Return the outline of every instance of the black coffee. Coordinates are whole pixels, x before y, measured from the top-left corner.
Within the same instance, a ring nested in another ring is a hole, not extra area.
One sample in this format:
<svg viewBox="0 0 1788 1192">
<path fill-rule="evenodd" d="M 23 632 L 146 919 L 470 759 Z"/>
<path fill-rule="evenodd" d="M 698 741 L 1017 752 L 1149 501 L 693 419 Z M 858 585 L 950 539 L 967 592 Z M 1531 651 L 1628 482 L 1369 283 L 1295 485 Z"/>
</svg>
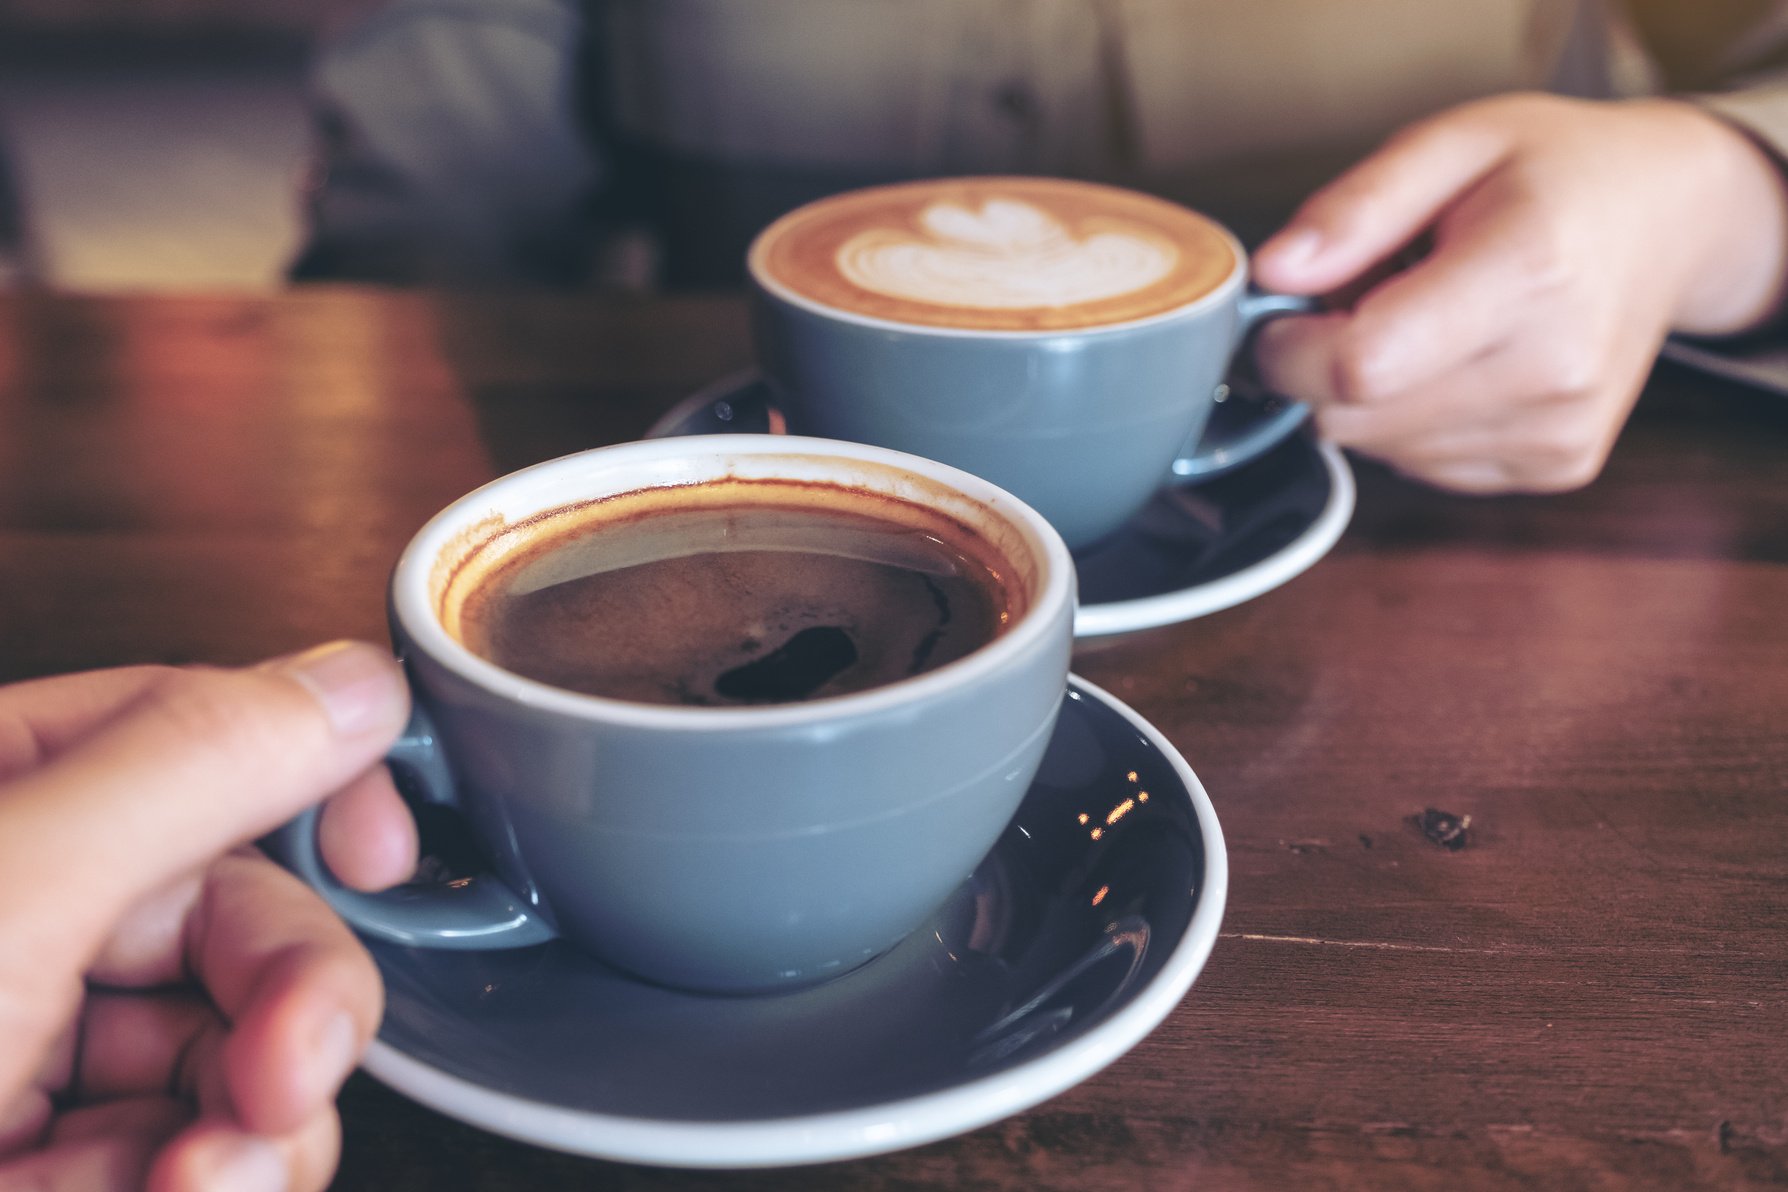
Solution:
<svg viewBox="0 0 1788 1192">
<path fill-rule="evenodd" d="M 699 486 L 706 500 L 690 506 L 629 509 L 627 497 L 555 514 L 520 549 L 512 549 L 475 584 L 459 611 L 459 636 L 472 651 L 515 673 L 567 690 L 648 703 L 699 706 L 778 704 L 848 694 L 892 683 L 959 659 L 997 636 L 1015 613 L 1002 563 L 974 532 L 919 507 L 855 490 L 764 481 L 729 481 Z"/>
</svg>

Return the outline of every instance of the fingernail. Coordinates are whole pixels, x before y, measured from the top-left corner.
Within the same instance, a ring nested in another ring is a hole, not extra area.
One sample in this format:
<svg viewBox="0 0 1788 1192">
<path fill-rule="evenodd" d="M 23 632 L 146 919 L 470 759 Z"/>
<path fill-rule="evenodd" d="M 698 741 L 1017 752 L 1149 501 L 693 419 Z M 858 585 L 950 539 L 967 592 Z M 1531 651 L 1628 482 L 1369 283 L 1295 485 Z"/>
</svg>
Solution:
<svg viewBox="0 0 1788 1192">
<path fill-rule="evenodd" d="M 324 708 L 339 735 L 350 736 L 389 727 L 402 716 L 403 688 L 389 653 L 364 643 L 338 640 L 273 662 L 268 667 L 291 677 L 310 690 Z"/>
<path fill-rule="evenodd" d="M 312 1076 L 319 1095 L 330 1100 L 359 1060 L 358 1033 L 351 1017 L 345 1012 L 338 1012 L 325 1021 L 313 1040 L 311 1054 Z"/>
<path fill-rule="evenodd" d="M 272 1144 L 257 1138 L 235 1138 L 213 1147 L 214 1155 L 202 1183 L 205 1188 L 225 1192 L 285 1192 L 289 1185 L 288 1171 L 284 1159 Z"/>
<path fill-rule="evenodd" d="M 1285 230 L 1276 236 L 1262 250 L 1269 252 L 1281 266 L 1297 268 L 1310 264 L 1320 254 L 1323 244 L 1321 234 L 1312 228 L 1303 227 Z"/>
</svg>

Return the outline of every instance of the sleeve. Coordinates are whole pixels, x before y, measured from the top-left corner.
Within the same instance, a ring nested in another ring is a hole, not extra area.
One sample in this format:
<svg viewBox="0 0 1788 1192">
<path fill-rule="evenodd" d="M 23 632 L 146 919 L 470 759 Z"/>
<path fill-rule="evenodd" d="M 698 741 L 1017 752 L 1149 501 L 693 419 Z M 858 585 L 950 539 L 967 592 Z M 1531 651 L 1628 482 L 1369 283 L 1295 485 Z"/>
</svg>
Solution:
<svg viewBox="0 0 1788 1192">
<path fill-rule="evenodd" d="M 312 176 L 304 189 L 306 240 L 290 271 L 293 280 L 369 280 L 400 284 L 577 283 L 588 268 L 587 208 L 602 172 L 582 117 L 583 20 L 575 0 L 398 0 L 321 54 L 312 77 L 316 140 Z"/>
<path fill-rule="evenodd" d="M 1659 89 L 1699 105 L 1745 130 L 1778 160 L 1788 166 L 1788 0 L 1626 0 L 1627 16 L 1655 67 Z"/>
<path fill-rule="evenodd" d="M 1754 81 L 1727 91 L 1692 94 L 1685 97 L 1744 130 L 1768 151 L 1777 162 L 1788 169 L 1788 79 L 1779 75 L 1766 81 Z"/>
</svg>

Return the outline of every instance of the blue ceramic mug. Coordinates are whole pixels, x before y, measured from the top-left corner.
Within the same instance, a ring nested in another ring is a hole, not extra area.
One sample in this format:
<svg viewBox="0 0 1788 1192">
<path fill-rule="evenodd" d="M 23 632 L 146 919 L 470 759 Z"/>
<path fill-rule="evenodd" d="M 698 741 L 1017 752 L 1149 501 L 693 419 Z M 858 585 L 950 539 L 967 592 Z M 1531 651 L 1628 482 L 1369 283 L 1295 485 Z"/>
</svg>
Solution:
<svg viewBox="0 0 1788 1192">
<path fill-rule="evenodd" d="M 414 797 L 459 811 L 491 856 L 491 871 L 453 882 L 364 895 L 341 886 L 318 855 L 314 811 L 284 828 L 277 849 L 352 925 L 369 935 L 422 947 L 503 949 L 564 937 L 620 967 L 665 985 L 734 993 L 810 983 L 848 970 L 895 944 L 942 904 L 998 840 L 1040 764 L 1066 686 L 1074 608 L 1074 565 L 1061 539 L 1040 515 L 986 481 L 934 462 L 857 444 L 789 437 L 709 436 L 623 444 L 553 460 L 501 478 L 455 502 L 421 529 L 399 558 L 390 585 L 390 622 L 413 687 L 416 720 L 389 760 Z M 678 503 L 726 479 L 771 479 L 892 499 L 971 531 L 991 547 L 1017 597 L 1006 629 L 957 660 L 862 692 L 765 706 L 688 707 L 591 696 L 524 678 L 473 652 L 453 631 L 485 558 L 523 547 L 553 511 L 590 509 L 641 491 Z"/>
<path fill-rule="evenodd" d="M 1261 455 L 1306 421 L 1307 407 L 1282 400 L 1213 421 L 1212 412 L 1229 394 L 1224 382 L 1239 347 L 1262 319 L 1312 310 L 1310 300 L 1250 290 L 1245 249 L 1223 226 L 1181 206 L 1119 188 L 1061 179 L 989 177 L 939 179 L 866 189 L 820 200 L 781 218 L 757 237 L 748 256 L 758 360 L 792 432 L 877 444 L 948 463 L 993 481 L 1042 512 L 1077 551 L 1127 523 L 1163 485 L 1209 479 Z"/>
</svg>

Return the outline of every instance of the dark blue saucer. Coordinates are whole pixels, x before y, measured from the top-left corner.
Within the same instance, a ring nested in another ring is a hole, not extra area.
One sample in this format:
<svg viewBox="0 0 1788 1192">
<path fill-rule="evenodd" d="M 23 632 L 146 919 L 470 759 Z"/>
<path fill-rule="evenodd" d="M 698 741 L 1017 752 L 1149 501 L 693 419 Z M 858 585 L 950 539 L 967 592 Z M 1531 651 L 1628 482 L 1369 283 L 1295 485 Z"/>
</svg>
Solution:
<svg viewBox="0 0 1788 1192">
<path fill-rule="evenodd" d="M 1214 945 L 1227 885 L 1226 855 L 1216 817 L 1197 778 L 1169 742 L 1131 710 L 1098 688 L 1073 679 L 1041 772 L 1009 829 L 974 875 L 926 925 L 886 955 L 826 985 L 785 994 L 732 998 L 690 994 L 641 983 L 559 942 L 511 951 L 436 951 L 369 942 L 387 986 L 387 1016 L 365 1065 L 375 1076 L 426 1105 L 495 1132 L 576 1153 L 673 1166 L 738 1167 L 816 1162 L 902 1148 L 970 1129 L 1034 1105 L 1095 1073 L 1145 1036 L 1179 1003 Z"/>
</svg>

